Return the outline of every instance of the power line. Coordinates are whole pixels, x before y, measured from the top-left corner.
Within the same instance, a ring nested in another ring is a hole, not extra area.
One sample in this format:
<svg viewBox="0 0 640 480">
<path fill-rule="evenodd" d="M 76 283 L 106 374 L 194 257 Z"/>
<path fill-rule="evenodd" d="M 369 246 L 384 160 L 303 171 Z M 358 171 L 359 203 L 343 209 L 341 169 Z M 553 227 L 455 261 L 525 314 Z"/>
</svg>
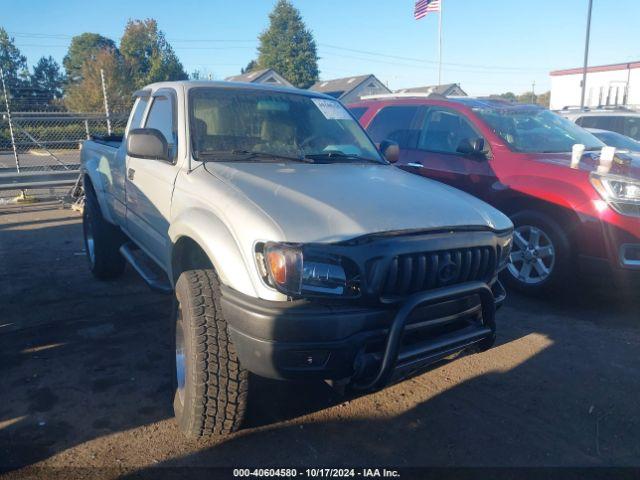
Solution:
<svg viewBox="0 0 640 480">
<path fill-rule="evenodd" d="M 386 60 L 380 60 L 350 55 L 345 55 L 332 52 L 326 52 L 327 55 L 331 57 L 335 57 L 359 60 L 371 63 L 376 63 L 392 65 L 422 70 L 433 70 L 437 69 L 437 65 L 420 65 L 397 62 Z M 507 72 L 502 71 L 497 68 L 489 70 L 470 68 L 449 68 L 448 72 L 465 72 L 483 74 L 503 74 Z M 507 73 L 521 75 L 528 75 L 532 72 L 525 72 L 515 71 Z"/>
<path fill-rule="evenodd" d="M 318 46 L 325 48 L 386 58 L 404 61 L 432 64 L 435 65 L 438 63 L 432 60 L 416 58 L 351 48 L 329 44 L 319 43 Z M 520 72 L 532 72 L 536 71 L 547 72 L 549 69 L 538 67 L 517 67 L 496 65 L 478 64 L 471 64 L 451 62 L 443 62 L 443 65 L 482 70 L 500 70 L 511 73 Z M 256 39 L 205 39 L 167 38 L 172 43 L 255 43 Z M 74 36 L 63 34 L 30 33 L 24 32 L 10 32 L 11 35 L 25 37 L 70 39 Z M 224 47 L 190 47 L 180 46 L 173 48 L 185 50 L 201 50 L 240 49 L 255 48 L 252 46 Z M 63 47 L 59 45 L 34 45 L 25 45 L 23 46 L 36 47 L 42 47 L 51 46 L 56 48 Z M 370 59 L 365 60 L 372 61 L 379 63 L 387 63 L 380 60 Z M 388 64 L 403 66 L 409 66 L 406 64 L 398 64 L 390 63 Z M 356 57 L 344 57 L 346 58 L 366 59 Z M 339 55 L 331 53 L 335 56 Z"/>
<path fill-rule="evenodd" d="M 385 54 L 377 52 L 354 49 L 333 45 L 324 44 L 320 44 L 318 45 L 327 48 L 338 49 L 342 51 L 346 51 L 388 58 L 411 61 L 425 63 L 437 64 L 437 62 L 432 60 L 420 59 L 413 57 L 407 57 L 395 55 Z M 548 70 L 538 67 L 533 68 L 517 67 L 507 67 L 495 65 L 480 65 L 457 63 L 447 62 L 443 62 L 443 65 L 457 66 L 475 68 L 511 70 L 515 70 L 532 71 L 537 70 L 546 71 Z"/>
</svg>

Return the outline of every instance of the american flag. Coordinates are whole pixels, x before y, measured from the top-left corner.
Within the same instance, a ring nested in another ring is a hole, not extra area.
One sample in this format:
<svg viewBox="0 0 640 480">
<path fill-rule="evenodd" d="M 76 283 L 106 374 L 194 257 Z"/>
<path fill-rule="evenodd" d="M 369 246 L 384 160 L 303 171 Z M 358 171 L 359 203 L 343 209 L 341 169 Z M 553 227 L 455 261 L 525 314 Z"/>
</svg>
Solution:
<svg viewBox="0 0 640 480">
<path fill-rule="evenodd" d="M 414 15 L 416 20 L 420 19 L 426 16 L 430 12 L 440 12 L 440 0 L 417 0 L 415 4 Z"/>
</svg>

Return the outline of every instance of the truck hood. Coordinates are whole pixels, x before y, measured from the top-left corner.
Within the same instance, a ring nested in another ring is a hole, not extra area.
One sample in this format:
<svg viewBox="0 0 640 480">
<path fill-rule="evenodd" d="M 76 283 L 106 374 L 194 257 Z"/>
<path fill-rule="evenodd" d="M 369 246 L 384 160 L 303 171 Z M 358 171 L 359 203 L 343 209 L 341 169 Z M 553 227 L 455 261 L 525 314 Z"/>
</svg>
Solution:
<svg viewBox="0 0 640 480">
<path fill-rule="evenodd" d="M 616 152 L 616 157 L 622 161 L 614 161 L 610 173 L 640 180 L 640 155 L 636 153 L 620 152 Z M 562 166 L 570 168 L 571 158 L 571 153 L 555 153 L 551 154 L 543 153 L 531 153 L 525 154 L 528 159 L 534 161 Z M 599 164 L 600 151 L 590 151 L 584 153 L 579 166 L 580 170 L 589 172 L 596 171 Z"/>
<path fill-rule="evenodd" d="M 277 225 L 288 242 L 331 242 L 344 240 L 367 234 L 392 231 L 470 227 L 481 229 L 505 230 L 513 226 L 506 216 L 480 200 L 449 186 L 408 173 L 389 165 L 355 164 L 301 164 L 251 163 L 241 162 L 205 164 L 210 173 L 238 190 Z"/>
</svg>

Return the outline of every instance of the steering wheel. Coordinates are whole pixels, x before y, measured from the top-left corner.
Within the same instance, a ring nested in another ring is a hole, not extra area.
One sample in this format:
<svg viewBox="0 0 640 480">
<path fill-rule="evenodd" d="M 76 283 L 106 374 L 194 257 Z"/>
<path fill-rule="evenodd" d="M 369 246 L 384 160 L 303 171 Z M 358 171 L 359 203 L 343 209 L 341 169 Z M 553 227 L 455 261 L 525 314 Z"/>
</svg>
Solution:
<svg viewBox="0 0 640 480">
<path fill-rule="evenodd" d="M 313 141 L 318 139 L 321 138 L 321 134 L 312 134 L 300 142 L 299 147 L 301 149 L 308 145 Z"/>
</svg>

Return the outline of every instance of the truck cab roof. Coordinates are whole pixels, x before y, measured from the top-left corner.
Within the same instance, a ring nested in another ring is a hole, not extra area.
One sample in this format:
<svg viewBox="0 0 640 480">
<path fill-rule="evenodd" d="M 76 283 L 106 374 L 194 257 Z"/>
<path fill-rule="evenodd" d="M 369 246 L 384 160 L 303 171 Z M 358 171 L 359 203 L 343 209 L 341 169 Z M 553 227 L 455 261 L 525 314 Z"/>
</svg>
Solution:
<svg viewBox="0 0 640 480">
<path fill-rule="evenodd" d="M 184 80 L 180 81 L 176 81 L 158 82 L 150 84 L 135 93 L 139 95 L 143 92 L 154 91 L 164 88 L 181 89 L 186 91 L 196 88 L 210 88 L 263 91 L 272 91 L 284 93 L 297 94 L 308 97 L 319 98 L 323 98 L 335 100 L 335 98 L 318 92 L 289 87 L 243 82 L 217 81 L 206 80 Z"/>
</svg>

